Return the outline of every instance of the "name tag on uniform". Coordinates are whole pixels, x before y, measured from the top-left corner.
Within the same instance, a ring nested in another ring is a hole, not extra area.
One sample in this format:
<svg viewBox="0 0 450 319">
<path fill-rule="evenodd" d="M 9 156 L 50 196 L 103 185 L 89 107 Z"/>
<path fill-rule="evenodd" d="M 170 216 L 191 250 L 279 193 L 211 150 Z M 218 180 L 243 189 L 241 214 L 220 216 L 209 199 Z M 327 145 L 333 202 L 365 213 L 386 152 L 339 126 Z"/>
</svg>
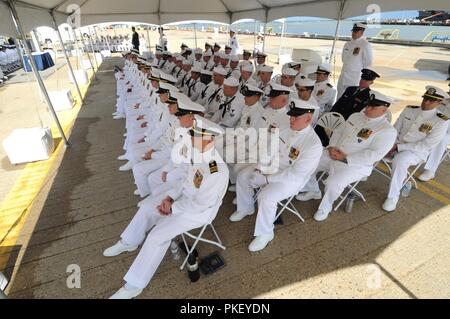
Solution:
<svg viewBox="0 0 450 319">
<path fill-rule="evenodd" d="M 419 129 L 420 132 L 428 135 L 432 130 L 433 127 L 432 124 L 429 123 L 425 123 L 421 125 Z"/>
<path fill-rule="evenodd" d="M 373 131 L 369 129 L 361 129 L 358 134 L 357 137 L 363 140 L 366 140 L 372 135 Z"/>
<path fill-rule="evenodd" d="M 194 176 L 194 181 L 193 179 L 194 185 L 197 189 L 199 189 L 201 185 L 203 180 L 203 176 L 200 170 L 197 170 Z"/>
<path fill-rule="evenodd" d="M 299 157 L 300 153 L 300 150 L 294 147 L 291 147 L 289 155 L 289 157 L 291 160 L 295 160 Z"/>
<path fill-rule="evenodd" d="M 354 56 L 357 56 L 360 52 L 360 48 L 358 47 L 356 48 L 354 48 L 353 53 Z"/>
</svg>

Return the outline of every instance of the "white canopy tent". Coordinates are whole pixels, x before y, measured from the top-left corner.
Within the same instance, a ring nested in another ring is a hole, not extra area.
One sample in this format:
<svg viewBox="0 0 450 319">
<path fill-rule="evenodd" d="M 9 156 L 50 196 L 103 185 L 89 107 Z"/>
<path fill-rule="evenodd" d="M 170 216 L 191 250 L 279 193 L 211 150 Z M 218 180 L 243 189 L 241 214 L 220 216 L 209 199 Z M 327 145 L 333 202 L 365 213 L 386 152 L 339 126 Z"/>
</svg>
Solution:
<svg viewBox="0 0 450 319">
<path fill-rule="evenodd" d="M 222 0 L 95 0 L 0 0 L 0 34 L 25 39 L 25 34 L 40 26 L 49 26 L 56 29 L 62 42 L 58 26 L 64 23 L 68 23 L 76 28 L 103 23 L 113 23 L 117 21 L 126 21 L 157 25 L 162 25 L 180 21 L 197 20 L 204 20 L 215 21 L 229 24 L 244 19 L 252 19 L 261 21 L 265 23 L 282 18 L 297 16 L 307 16 L 328 18 L 337 20 L 335 44 L 339 28 L 339 21 L 349 17 L 393 11 L 406 10 L 450 10 L 450 0 L 430 0 L 426 1 L 412 0 L 378 0 L 374 6 L 373 0 Z M 33 60 L 30 61 L 33 71 L 66 145 L 70 145 L 65 136 L 39 73 Z M 75 79 L 70 62 L 64 49 L 63 51 L 72 76 Z M 26 55 L 31 56 L 29 48 L 25 45 Z M 334 54 L 334 43 L 331 56 Z M 77 83 L 78 92 L 82 97 Z"/>
</svg>

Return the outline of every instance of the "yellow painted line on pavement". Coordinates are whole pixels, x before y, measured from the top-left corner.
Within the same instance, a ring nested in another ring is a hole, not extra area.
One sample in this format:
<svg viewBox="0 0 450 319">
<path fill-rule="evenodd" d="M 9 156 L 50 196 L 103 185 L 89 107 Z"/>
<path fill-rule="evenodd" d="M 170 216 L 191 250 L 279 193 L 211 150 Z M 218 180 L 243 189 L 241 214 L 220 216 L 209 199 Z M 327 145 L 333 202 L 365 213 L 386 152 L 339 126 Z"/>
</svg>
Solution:
<svg viewBox="0 0 450 319">
<path fill-rule="evenodd" d="M 444 185 L 434 180 L 431 180 L 427 182 L 427 183 L 443 192 L 444 192 L 450 195 L 450 187 Z"/>
<path fill-rule="evenodd" d="M 438 193 L 431 189 L 427 187 L 422 183 L 418 184 L 418 190 L 431 197 L 446 205 L 450 205 L 450 198 L 441 194 Z M 381 163 L 376 167 L 379 169 L 388 174 L 389 172 L 386 166 L 382 163 Z M 434 183 L 436 183 L 443 187 L 447 188 L 447 187 L 443 185 L 436 182 Z"/>
<path fill-rule="evenodd" d="M 1 220 L 0 235 L 0 250 L 2 254 L 0 257 L 0 270 L 4 269 L 8 261 L 10 252 L 16 244 L 18 238 L 35 199 L 39 194 L 48 180 L 49 173 L 54 167 L 56 160 L 64 148 L 64 141 L 60 142 L 48 160 L 26 164 L 20 176 L 6 197 L 0 205 L 0 216 Z M 70 110 L 58 113 L 58 117 L 66 135 L 69 136 L 79 112 L 81 108 L 80 98 L 76 98 L 77 102 L 75 106 Z M 51 128 L 54 139 L 62 137 L 54 124 Z M 83 98 L 85 98 L 89 84 L 80 87 Z M 89 79 L 93 79 L 92 74 L 89 74 Z"/>
</svg>

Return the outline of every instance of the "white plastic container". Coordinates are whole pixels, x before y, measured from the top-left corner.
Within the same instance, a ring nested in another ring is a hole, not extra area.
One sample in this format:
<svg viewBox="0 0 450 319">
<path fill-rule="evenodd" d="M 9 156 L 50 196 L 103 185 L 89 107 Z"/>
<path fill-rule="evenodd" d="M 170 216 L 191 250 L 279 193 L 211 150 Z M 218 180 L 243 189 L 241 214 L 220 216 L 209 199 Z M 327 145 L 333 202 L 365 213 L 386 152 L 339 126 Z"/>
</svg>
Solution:
<svg viewBox="0 0 450 319">
<path fill-rule="evenodd" d="M 72 109 L 74 106 L 75 102 L 72 95 L 70 90 L 63 90 L 59 91 L 49 91 L 48 93 L 51 101 L 56 112 L 57 111 L 62 111 Z"/>
<path fill-rule="evenodd" d="M 12 164 L 18 164 L 46 160 L 50 157 L 54 149 L 54 143 L 50 128 L 25 128 L 13 130 L 11 134 L 4 139 L 3 146 L 7 154 L 9 159 Z"/>
<path fill-rule="evenodd" d="M 83 85 L 89 84 L 88 83 L 88 76 L 86 71 L 84 70 L 74 70 L 74 74 L 78 84 Z M 68 70 L 69 78 L 71 83 L 74 83 L 71 72 L 69 71 Z"/>
</svg>

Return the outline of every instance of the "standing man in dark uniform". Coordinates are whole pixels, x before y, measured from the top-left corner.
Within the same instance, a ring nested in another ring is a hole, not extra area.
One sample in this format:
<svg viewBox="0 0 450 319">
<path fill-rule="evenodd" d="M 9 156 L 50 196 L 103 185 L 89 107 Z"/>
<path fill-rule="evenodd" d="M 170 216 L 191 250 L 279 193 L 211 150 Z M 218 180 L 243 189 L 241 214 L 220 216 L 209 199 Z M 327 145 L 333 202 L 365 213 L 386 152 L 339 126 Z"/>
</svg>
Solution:
<svg viewBox="0 0 450 319">
<path fill-rule="evenodd" d="M 136 31 L 135 27 L 132 27 L 132 33 L 133 31 L 132 40 L 132 44 L 134 49 L 139 51 L 140 42 L 139 38 L 139 34 Z"/>
<path fill-rule="evenodd" d="M 361 70 L 362 74 L 359 86 L 352 86 L 347 88 L 344 93 L 333 106 L 330 112 L 336 112 L 340 114 L 347 120 L 352 114 L 360 112 L 366 107 L 368 102 L 370 98 L 370 86 L 374 83 L 375 79 L 380 77 L 380 75 L 374 71 L 370 69 L 366 68 Z M 319 136 L 324 146 L 328 146 L 329 138 L 325 131 L 322 127 L 318 126 L 314 129 Z"/>
</svg>

